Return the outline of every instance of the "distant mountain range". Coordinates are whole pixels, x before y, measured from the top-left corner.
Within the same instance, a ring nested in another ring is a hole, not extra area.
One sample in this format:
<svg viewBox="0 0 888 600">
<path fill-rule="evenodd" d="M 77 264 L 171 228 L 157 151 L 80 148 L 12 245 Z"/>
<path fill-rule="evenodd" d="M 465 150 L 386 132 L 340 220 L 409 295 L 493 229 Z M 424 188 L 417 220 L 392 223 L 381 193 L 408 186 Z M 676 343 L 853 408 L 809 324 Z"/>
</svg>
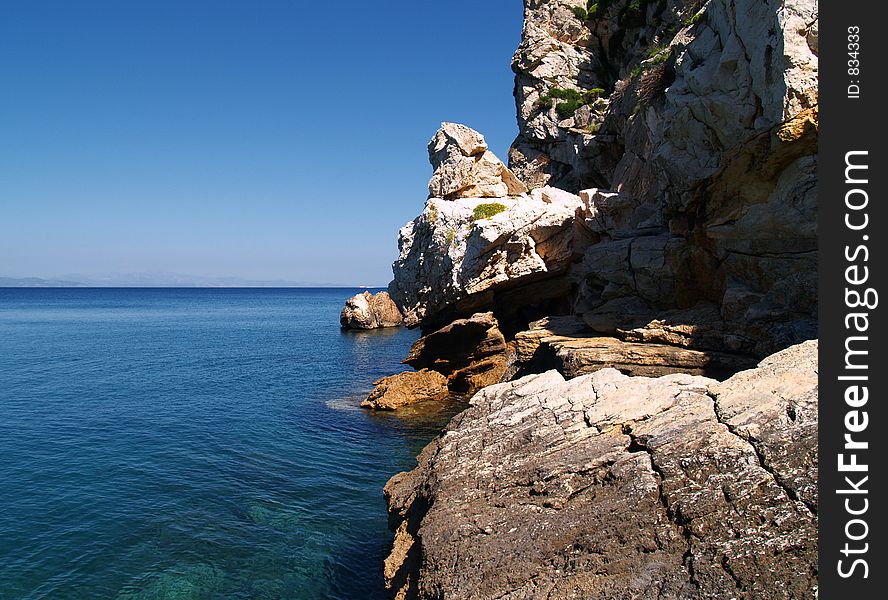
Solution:
<svg viewBox="0 0 888 600">
<path fill-rule="evenodd" d="M 56 279 L 46 279 L 34 277 L 15 278 L 9 277 L 0 277 L 0 287 L 84 287 L 83 283 Z"/>
<path fill-rule="evenodd" d="M 159 272 L 152 273 L 103 274 L 99 275 L 68 275 L 57 278 L 19 277 L 0 277 L 0 287 L 175 287 L 386 287 L 384 286 L 353 286 L 320 282 L 303 282 L 284 280 L 257 280 L 234 277 L 209 277 L 172 273 Z"/>
</svg>

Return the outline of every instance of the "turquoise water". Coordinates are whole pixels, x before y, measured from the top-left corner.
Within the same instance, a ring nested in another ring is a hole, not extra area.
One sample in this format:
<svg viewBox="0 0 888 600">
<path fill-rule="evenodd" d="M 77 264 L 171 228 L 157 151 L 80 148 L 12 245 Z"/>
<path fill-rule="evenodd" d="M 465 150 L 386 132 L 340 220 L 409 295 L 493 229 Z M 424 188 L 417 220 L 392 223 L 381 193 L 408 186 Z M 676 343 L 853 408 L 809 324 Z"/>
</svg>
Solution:
<svg viewBox="0 0 888 600">
<path fill-rule="evenodd" d="M 414 416 L 373 415 L 357 407 L 373 379 L 396 371 L 417 333 L 399 329 L 360 333 L 340 332 L 337 317 L 343 302 L 355 289 L 0 289 L 0 598 L 110 598 L 131 599 L 240 598 L 383 598 L 381 567 L 390 540 L 381 488 L 390 476 L 415 464 L 415 454 L 436 432 L 452 410 Z"/>
</svg>

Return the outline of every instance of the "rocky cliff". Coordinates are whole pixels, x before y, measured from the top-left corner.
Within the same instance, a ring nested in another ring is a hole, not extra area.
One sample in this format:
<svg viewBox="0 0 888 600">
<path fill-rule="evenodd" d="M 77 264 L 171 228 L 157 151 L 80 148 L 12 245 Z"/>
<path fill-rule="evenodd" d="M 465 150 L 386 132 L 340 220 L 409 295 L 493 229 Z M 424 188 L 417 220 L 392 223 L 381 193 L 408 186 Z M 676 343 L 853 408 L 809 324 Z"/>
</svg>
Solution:
<svg viewBox="0 0 888 600">
<path fill-rule="evenodd" d="M 817 48 L 816 3 L 811 0 L 736 2 L 731 0 L 647 2 L 526 0 L 523 38 L 514 62 L 520 133 L 511 151 L 511 170 L 531 191 L 500 183 L 501 214 L 478 220 L 475 209 L 489 201 L 469 195 L 434 197 L 448 171 L 437 168 L 424 213 L 400 231 L 400 254 L 389 291 L 405 313 L 407 326 L 437 327 L 477 311 L 493 310 L 506 327 L 520 328 L 537 317 L 568 313 L 581 316 L 592 331 L 633 341 L 676 343 L 694 349 L 743 353 L 757 358 L 816 335 L 816 248 Z M 440 132 L 429 147 L 436 166 L 432 145 L 440 155 L 448 137 Z"/>
<path fill-rule="evenodd" d="M 395 476 L 385 488 L 396 542 L 384 568 L 388 584 L 398 598 L 622 598 L 811 597 L 816 591 L 816 341 L 816 294 L 817 14 L 814 0 L 526 0 L 522 41 L 513 62 L 519 131 L 506 166 L 490 152 L 480 132 L 446 122 L 428 145 L 433 172 L 424 212 L 401 229 L 390 294 L 408 325 L 426 333 L 405 362 L 418 369 L 433 370 L 471 397 L 470 404 L 421 455 L 416 470 Z"/>
</svg>

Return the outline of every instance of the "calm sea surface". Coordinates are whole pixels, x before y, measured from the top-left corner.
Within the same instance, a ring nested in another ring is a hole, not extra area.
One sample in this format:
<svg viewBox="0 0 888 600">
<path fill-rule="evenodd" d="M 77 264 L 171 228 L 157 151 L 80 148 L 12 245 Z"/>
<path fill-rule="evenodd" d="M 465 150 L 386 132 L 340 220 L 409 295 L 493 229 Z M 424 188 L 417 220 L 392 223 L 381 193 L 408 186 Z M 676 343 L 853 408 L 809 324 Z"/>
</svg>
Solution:
<svg viewBox="0 0 888 600">
<path fill-rule="evenodd" d="M 432 438 L 454 407 L 436 413 L 401 416 L 370 414 L 357 406 L 375 378 L 395 372 L 417 333 L 399 329 L 360 333 L 341 333 L 337 316 L 344 301 L 355 289 L 0 289 L 0 599 L 36 598 L 133 599 L 238 598 L 379 598 L 383 595 L 381 565 L 390 540 L 381 488 L 390 476 L 415 464 L 415 453 Z"/>
</svg>

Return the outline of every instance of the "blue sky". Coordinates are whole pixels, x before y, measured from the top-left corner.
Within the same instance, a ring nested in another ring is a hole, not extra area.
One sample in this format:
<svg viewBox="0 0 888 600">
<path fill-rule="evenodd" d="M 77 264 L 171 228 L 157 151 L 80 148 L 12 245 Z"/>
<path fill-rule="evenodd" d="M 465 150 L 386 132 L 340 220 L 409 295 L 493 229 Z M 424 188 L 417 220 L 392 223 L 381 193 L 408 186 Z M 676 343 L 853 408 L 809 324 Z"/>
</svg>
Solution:
<svg viewBox="0 0 888 600">
<path fill-rule="evenodd" d="M 0 276 L 54 277 L 75 274 L 164 272 L 362 285 L 387 284 L 399 228 L 422 210 L 430 174 L 425 145 L 442 120 L 463 122 L 481 131 L 501 159 L 517 131 L 509 62 L 521 36 L 521 0 L 448 0 L 444 2 L 302 2 L 271 0 L 33 1 L 4 3 L 0 21 L 0 225 Z"/>
</svg>

